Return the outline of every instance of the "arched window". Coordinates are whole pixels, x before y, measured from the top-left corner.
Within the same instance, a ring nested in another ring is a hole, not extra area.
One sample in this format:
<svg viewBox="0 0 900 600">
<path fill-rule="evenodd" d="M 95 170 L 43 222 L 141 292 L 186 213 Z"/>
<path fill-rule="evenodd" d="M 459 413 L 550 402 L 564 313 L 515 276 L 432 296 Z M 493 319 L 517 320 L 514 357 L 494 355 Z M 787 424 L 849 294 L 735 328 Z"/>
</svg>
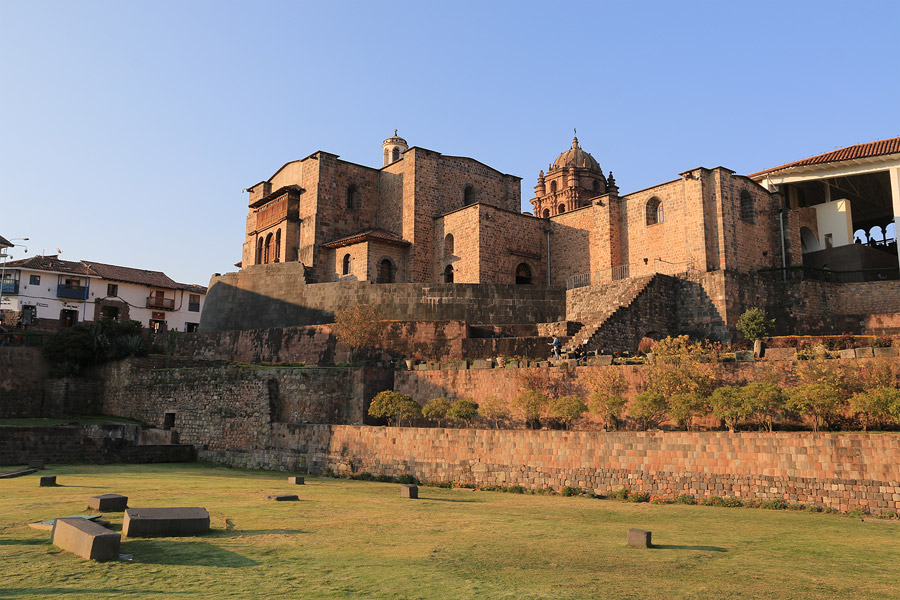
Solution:
<svg viewBox="0 0 900 600">
<path fill-rule="evenodd" d="M 447 265 L 444 270 L 444 283 L 454 283 L 454 271 L 452 265 Z"/>
<path fill-rule="evenodd" d="M 453 255 L 454 251 L 454 238 L 452 234 L 446 234 L 444 241 L 444 255 L 447 256 Z"/>
<path fill-rule="evenodd" d="M 557 192 L 557 183 L 556 181 L 552 181 L 550 185 L 550 191 L 553 195 L 554 194 Z"/>
<path fill-rule="evenodd" d="M 257 239 L 256 258 L 255 264 L 263 264 L 263 253 L 264 241 L 261 237 Z"/>
<path fill-rule="evenodd" d="M 392 151 L 392 162 L 394 162 L 400 159 L 400 150 L 398 147 L 394 147 Z"/>
<path fill-rule="evenodd" d="M 276 232 L 275 239 L 274 258 L 274 262 L 280 262 L 281 237 L 281 231 L 279 228 Z"/>
<path fill-rule="evenodd" d="M 549 218 L 550 216 L 550 209 L 546 208 L 543 211 L 543 218 Z"/>
<path fill-rule="evenodd" d="M 272 260 L 274 253 L 273 240 L 273 236 L 270 232 L 265 239 L 263 262 L 265 264 L 269 264 Z"/>
<path fill-rule="evenodd" d="M 346 201 L 346 208 L 351 211 L 356 210 L 360 207 L 361 202 L 358 188 L 355 184 L 351 185 L 347 188 Z"/>
<path fill-rule="evenodd" d="M 557 214 L 561 214 L 565 212 L 565 208 L 564 204 L 559 204 L 557 208 Z"/>
<path fill-rule="evenodd" d="M 653 197 L 646 203 L 646 225 L 653 225 L 661 223 L 664 221 L 663 216 L 663 207 L 661 202 L 657 197 Z"/>
<path fill-rule="evenodd" d="M 390 259 L 386 258 L 380 261 L 378 270 L 377 283 L 394 283 L 394 267 Z"/>
<path fill-rule="evenodd" d="M 515 275 L 515 280 L 516 284 L 523 285 L 528 285 L 532 283 L 532 271 L 528 264 L 524 263 L 520 263 L 516 268 Z"/>
<path fill-rule="evenodd" d="M 476 199 L 475 188 L 471 184 L 467 184 L 464 189 L 464 206 L 467 206 L 471 204 L 475 203 Z"/>
<path fill-rule="evenodd" d="M 753 198 L 747 190 L 742 190 L 740 194 L 740 218 L 747 221 L 754 222 L 755 220 L 755 214 Z"/>
<path fill-rule="evenodd" d="M 350 265 L 351 259 L 350 254 L 345 254 L 342 261 L 342 275 L 348 275 L 350 272 Z"/>
</svg>

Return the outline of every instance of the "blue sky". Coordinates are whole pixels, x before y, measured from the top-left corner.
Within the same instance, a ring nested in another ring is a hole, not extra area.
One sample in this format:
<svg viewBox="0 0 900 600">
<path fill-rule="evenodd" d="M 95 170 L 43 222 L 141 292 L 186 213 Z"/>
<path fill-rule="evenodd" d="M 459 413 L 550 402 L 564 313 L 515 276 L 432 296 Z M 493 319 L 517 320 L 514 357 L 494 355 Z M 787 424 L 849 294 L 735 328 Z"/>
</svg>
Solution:
<svg viewBox="0 0 900 600">
<path fill-rule="evenodd" d="M 499 170 L 523 177 L 523 209 L 529 210 L 537 173 L 570 146 L 574 126 L 583 147 L 615 176 L 623 194 L 666 181 L 695 166 L 724 166 L 744 174 L 848 145 L 900 135 L 897 27 L 900 22 L 900 4 L 893 2 L 602 2 L 557 4 L 548 2 L 53 2 L 0 0 L 0 236 L 29 238 L 29 255 L 62 248 L 64 260 L 84 259 L 161 270 L 182 282 L 207 284 L 210 274 L 233 270 L 243 243 L 247 196 L 240 190 L 268 177 L 284 163 L 322 149 L 375 168 L 381 165 L 381 141 L 396 129 L 412 144 L 452 155 L 471 156 Z"/>
</svg>

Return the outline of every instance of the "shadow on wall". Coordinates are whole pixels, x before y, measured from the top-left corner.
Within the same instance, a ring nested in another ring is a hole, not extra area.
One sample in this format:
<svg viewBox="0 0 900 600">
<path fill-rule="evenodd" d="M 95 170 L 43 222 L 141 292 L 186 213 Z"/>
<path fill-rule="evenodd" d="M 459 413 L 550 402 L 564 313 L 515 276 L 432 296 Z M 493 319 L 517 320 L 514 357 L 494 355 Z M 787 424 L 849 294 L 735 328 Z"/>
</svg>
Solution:
<svg viewBox="0 0 900 600">
<path fill-rule="evenodd" d="M 239 288 L 218 280 L 212 285 L 207 294 L 199 328 L 201 332 L 216 331 L 275 328 L 290 325 L 308 325 L 334 323 L 334 313 L 332 312 L 278 299 L 268 295 Z M 297 286 L 308 287 L 301 284 Z"/>
</svg>

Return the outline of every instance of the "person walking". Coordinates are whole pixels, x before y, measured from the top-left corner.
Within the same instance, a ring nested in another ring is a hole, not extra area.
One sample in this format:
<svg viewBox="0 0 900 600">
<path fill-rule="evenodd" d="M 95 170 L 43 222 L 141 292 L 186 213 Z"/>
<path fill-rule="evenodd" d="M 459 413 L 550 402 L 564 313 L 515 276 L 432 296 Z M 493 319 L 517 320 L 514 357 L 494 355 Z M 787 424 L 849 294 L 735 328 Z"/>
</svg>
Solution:
<svg viewBox="0 0 900 600">
<path fill-rule="evenodd" d="M 559 360 L 560 356 L 560 341 L 558 336 L 554 335 L 552 341 L 549 345 L 551 346 L 555 360 Z"/>
</svg>

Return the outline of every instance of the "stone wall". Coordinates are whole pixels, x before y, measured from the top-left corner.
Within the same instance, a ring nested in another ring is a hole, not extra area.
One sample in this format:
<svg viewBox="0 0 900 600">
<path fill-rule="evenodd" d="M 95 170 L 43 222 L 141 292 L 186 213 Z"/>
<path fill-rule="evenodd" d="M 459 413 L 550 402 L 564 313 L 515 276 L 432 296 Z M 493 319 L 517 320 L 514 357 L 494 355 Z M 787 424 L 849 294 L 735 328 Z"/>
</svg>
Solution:
<svg viewBox="0 0 900 600">
<path fill-rule="evenodd" d="M 43 460 L 49 463 L 66 463 L 89 462 L 102 464 L 113 463 L 189 462 L 195 460 L 195 448 L 187 445 L 138 445 L 136 441 L 138 426 L 116 425 L 100 426 L 11 427 L 0 427 L 0 465 L 25 465 L 32 460 Z"/>
<path fill-rule="evenodd" d="M 0 347 L 0 418 L 42 417 L 43 386 L 49 372 L 39 349 L 23 347 Z"/>
<path fill-rule="evenodd" d="M 361 424 L 368 421 L 366 413 L 369 401 L 379 392 L 393 387 L 393 370 L 366 367 L 342 369 L 328 368 L 268 368 L 219 365 L 189 368 L 144 368 L 143 359 L 129 359 L 105 366 L 103 414 L 135 419 L 153 427 L 166 427 L 166 413 L 171 414 L 181 442 L 200 445 L 216 450 L 264 447 L 269 443 L 272 422 Z"/>
<path fill-rule="evenodd" d="M 472 323 L 535 323 L 561 320 L 565 311 L 565 290 L 560 287 L 531 286 L 508 284 L 378 284 L 343 282 L 303 285 L 298 278 L 296 262 L 264 266 L 266 272 L 258 271 L 231 273 L 212 278 L 201 321 L 201 331 L 217 331 L 237 329 L 259 329 L 331 323 L 334 309 L 355 304 L 372 304 L 378 306 L 384 318 L 393 321 L 428 321 L 463 320 Z"/>
<path fill-rule="evenodd" d="M 769 499 L 816 504 L 845 511 L 860 507 L 874 512 L 900 509 L 900 467 L 895 459 L 900 451 L 900 434 L 867 435 L 860 433 L 767 433 L 609 432 L 401 428 L 320 425 L 298 425 L 276 428 L 275 445 L 260 452 L 201 452 L 201 459 L 252 466 L 344 474 L 366 472 L 396 476 L 407 472 L 425 481 L 450 481 L 478 485 L 518 485 L 528 488 L 578 486 L 605 495 L 623 487 L 671 497 L 684 493 L 700 498 L 712 496 Z"/>
</svg>

